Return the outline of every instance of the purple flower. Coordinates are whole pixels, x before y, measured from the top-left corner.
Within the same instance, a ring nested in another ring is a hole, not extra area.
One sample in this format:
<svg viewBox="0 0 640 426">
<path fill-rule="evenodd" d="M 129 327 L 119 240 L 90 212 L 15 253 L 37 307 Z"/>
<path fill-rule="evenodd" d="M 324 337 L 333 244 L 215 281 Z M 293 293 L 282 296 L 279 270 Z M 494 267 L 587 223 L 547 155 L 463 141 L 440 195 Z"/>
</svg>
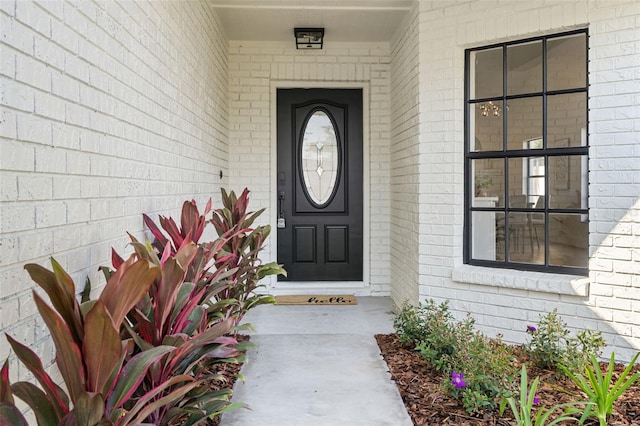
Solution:
<svg viewBox="0 0 640 426">
<path fill-rule="evenodd" d="M 529 325 L 527 325 L 527 333 L 532 334 L 536 332 L 537 331 L 536 327 Z"/>
<path fill-rule="evenodd" d="M 452 378 L 451 383 L 457 388 L 455 389 L 460 389 L 466 386 L 466 382 L 464 380 L 464 374 L 459 374 L 456 372 L 452 372 Z"/>
<path fill-rule="evenodd" d="M 538 405 L 540 403 L 539 398 L 534 395 L 533 402 L 534 405 Z M 527 392 L 527 399 L 529 398 L 529 394 Z"/>
</svg>

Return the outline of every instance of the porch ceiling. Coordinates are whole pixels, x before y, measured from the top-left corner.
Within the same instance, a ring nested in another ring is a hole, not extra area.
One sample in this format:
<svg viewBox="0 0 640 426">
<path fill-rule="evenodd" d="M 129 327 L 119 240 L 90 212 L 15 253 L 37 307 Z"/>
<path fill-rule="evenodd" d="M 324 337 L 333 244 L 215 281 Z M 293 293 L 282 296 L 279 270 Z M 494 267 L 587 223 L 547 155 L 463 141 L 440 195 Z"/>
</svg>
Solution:
<svg viewBox="0 0 640 426">
<path fill-rule="evenodd" d="M 413 6 L 415 0 L 209 0 L 218 14 L 230 40 L 247 41 L 289 41 L 294 44 L 293 31 L 294 27 L 325 27 L 325 42 L 388 42 Z"/>
</svg>

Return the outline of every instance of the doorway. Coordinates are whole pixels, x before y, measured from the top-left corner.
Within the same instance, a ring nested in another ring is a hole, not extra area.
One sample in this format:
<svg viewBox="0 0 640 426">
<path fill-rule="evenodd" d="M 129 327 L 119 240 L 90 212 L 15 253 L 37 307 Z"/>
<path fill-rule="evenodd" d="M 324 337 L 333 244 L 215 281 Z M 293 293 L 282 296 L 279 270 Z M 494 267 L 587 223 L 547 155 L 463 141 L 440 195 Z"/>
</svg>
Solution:
<svg viewBox="0 0 640 426">
<path fill-rule="evenodd" d="M 363 94 L 361 89 L 315 89 L 277 89 L 277 251 L 278 263 L 283 264 L 288 273 L 288 277 L 279 277 L 278 281 L 363 281 Z"/>
</svg>

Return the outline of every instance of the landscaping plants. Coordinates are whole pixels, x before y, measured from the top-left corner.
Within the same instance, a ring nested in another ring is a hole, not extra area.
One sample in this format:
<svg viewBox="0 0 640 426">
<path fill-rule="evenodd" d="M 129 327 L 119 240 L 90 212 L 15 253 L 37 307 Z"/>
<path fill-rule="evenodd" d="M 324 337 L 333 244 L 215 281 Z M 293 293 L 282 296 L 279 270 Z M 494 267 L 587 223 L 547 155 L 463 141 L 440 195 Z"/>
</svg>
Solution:
<svg viewBox="0 0 640 426">
<path fill-rule="evenodd" d="M 573 372 L 583 371 L 591 355 L 599 356 L 605 344 L 599 331 L 587 330 L 579 330 L 575 337 L 570 336 L 565 324 L 555 310 L 545 315 L 541 315 L 538 327 L 528 326 L 527 331 L 531 336 L 531 340 L 523 346 L 529 354 L 532 362 L 538 368 L 551 370 L 561 373 L 566 370 Z"/>
<path fill-rule="evenodd" d="M 224 229 L 214 242 L 200 242 L 211 206 L 209 201 L 202 216 L 193 201 L 184 203 L 179 227 L 171 218 L 160 217 L 160 228 L 148 216 L 143 217 L 156 241 L 143 243 L 130 236 L 134 252 L 125 260 L 114 251 L 111 268 L 102 268 L 108 283 L 97 300 L 89 300 L 87 291 L 83 292 L 81 304 L 77 301 L 74 282 L 52 258 L 53 272 L 36 264 L 25 267 L 35 282 L 46 291 L 53 307 L 47 304 L 34 292 L 37 307 L 52 335 L 56 348 L 56 361 L 66 386 L 65 391 L 50 378 L 36 354 L 9 336 L 7 338 L 18 358 L 33 374 L 42 387 L 26 382 L 10 383 L 7 361 L 0 371 L 0 424 L 27 424 L 15 404 L 14 395 L 23 400 L 33 409 L 39 425 L 123 425 L 149 423 L 159 425 L 191 425 L 242 405 L 229 403 L 231 391 L 227 389 L 212 389 L 210 383 L 223 377 L 231 370 L 215 367 L 224 363 L 237 363 L 243 359 L 247 344 L 236 341 L 239 320 L 253 307 L 274 300 L 269 296 L 253 294 L 259 280 L 267 275 L 284 272 L 278 264 L 262 265 L 259 256 L 269 232 L 269 227 L 250 228 L 259 213 L 247 213 L 248 193 L 246 189 L 240 198 L 222 191 L 226 209 L 218 210 L 225 216 Z"/>
<path fill-rule="evenodd" d="M 215 210 L 211 222 L 220 238 L 225 241 L 216 258 L 229 258 L 228 270 L 232 271 L 231 277 L 227 278 L 229 285 L 221 291 L 219 298 L 228 304 L 225 312 L 225 316 L 234 320 L 236 326 L 251 308 L 264 304 L 270 304 L 275 303 L 274 296 L 256 293 L 259 281 L 268 276 L 281 274 L 286 276 L 286 272 L 281 266 L 274 262 L 263 264 L 259 256 L 270 233 L 271 229 L 269 225 L 252 227 L 255 220 L 263 213 L 264 209 L 254 212 L 248 212 L 249 192 L 246 188 L 238 198 L 234 192 L 228 193 L 221 188 L 223 208 Z"/>
<path fill-rule="evenodd" d="M 569 343 L 561 339 L 562 363 L 553 364 L 547 369 L 531 366 L 537 377 L 529 383 L 525 363 L 532 362 L 532 356 L 525 346 L 509 346 L 496 339 L 490 339 L 475 331 L 470 334 L 460 333 L 458 328 L 463 324 L 473 324 L 473 319 L 468 316 L 462 321 L 452 322 L 446 302 L 438 305 L 431 300 L 415 308 L 405 304 L 395 320 L 397 335 L 376 335 L 382 353 L 415 425 L 548 425 L 573 422 L 593 426 L 597 402 L 590 396 L 588 402 L 579 397 L 580 388 L 590 381 L 586 375 L 582 386 L 573 383 L 562 369 L 571 372 L 580 361 L 572 364 L 566 360 L 585 356 L 597 363 L 595 352 L 600 350 L 602 343 L 599 333 L 580 331 L 571 339 L 556 311 L 550 316 L 551 320 L 527 327 L 527 331 L 532 335 L 540 330 L 546 335 L 549 321 L 559 336 L 568 337 Z M 640 366 L 634 366 L 635 357 L 629 366 L 615 366 L 613 377 L 621 376 L 616 387 L 612 388 L 613 424 L 640 424 L 640 406 L 637 402 L 640 395 L 640 384 L 637 379 L 626 382 L 634 375 L 640 375 Z M 439 317 L 436 323 L 449 325 L 436 327 L 440 331 L 446 330 L 445 336 L 452 331 L 459 337 L 450 355 L 445 355 L 438 365 L 432 357 L 433 351 L 420 351 L 422 347 L 433 348 L 430 344 L 411 344 L 408 335 L 419 336 L 429 343 L 431 337 L 423 326 Z M 593 367 L 593 383 L 606 383 L 606 375 L 598 382 L 598 371 Z M 515 384 L 516 370 L 520 370 L 520 387 Z M 435 307 L 440 309 L 425 309 L 425 306 Z M 626 393 L 618 392 L 625 387 Z M 481 379 L 474 382 L 474 376 Z M 500 410 L 496 409 L 500 401 Z"/>
<path fill-rule="evenodd" d="M 563 370 L 588 398 L 588 404 L 583 417 L 587 417 L 591 415 L 596 416 L 601 426 L 607 425 L 607 416 L 613 414 L 613 405 L 620 396 L 640 378 L 640 371 L 629 376 L 634 365 L 640 354 L 636 354 L 615 382 L 612 381 L 615 364 L 614 359 L 614 353 L 612 353 L 609 361 L 607 373 L 603 375 L 601 368 L 595 356 L 591 355 L 590 358 L 591 365 L 586 367 L 585 375 L 581 374 L 575 374 L 565 367 L 561 367 Z"/>
<path fill-rule="evenodd" d="M 460 399 L 467 413 L 476 413 L 493 409 L 497 406 L 496 400 L 514 387 L 515 370 L 512 364 L 513 356 L 508 346 L 502 343 L 499 336 L 495 339 L 490 339 L 473 329 L 475 320 L 468 314 L 462 321 L 455 322 L 448 306 L 448 300 L 437 305 L 432 299 L 414 308 L 405 304 L 394 322 L 400 341 L 415 348 L 431 366 L 443 373 L 442 386 L 453 398 Z"/>
<path fill-rule="evenodd" d="M 3 402 L 13 407 L 13 394 L 24 401 L 34 410 L 39 425 L 76 424 L 95 425 L 101 423 L 124 425 L 140 423 L 139 413 L 146 408 L 161 405 L 164 401 L 149 403 L 146 398 L 160 391 L 153 388 L 143 399 L 136 401 L 129 400 L 138 387 L 150 365 L 170 350 L 168 346 L 158 346 L 125 361 L 132 349 L 129 340 L 121 341 L 119 331 L 126 314 L 148 290 L 158 271 L 145 260 L 137 260 L 131 257 L 111 276 L 98 300 L 79 304 L 75 298 L 75 286 L 69 275 L 52 259 L 53 272 L 36 264 L 29 264 L 25 266 L 32 279 L 47 293 L 53 306 L 49 306 L 34 290 L 33 295 L 40 313 L 52 336 L 56 349 L 56 362 L 66 386 L 66 391 L 56 384 L 44 369 L 40 360 L 34 352 L 7 335 L 7 339 L 19 359 L 32 373 L 41 385 L 42 389 L 29 382 L 9 383 L 7 364 L 3 367 L 1 385 Z M 179 377 L 172 384 L 179 385 L 183 389 L 189 389 L 191 378 Z M 19 424 L 26 424 L 26 420 L 19 415 Z M 173 393 L 165 401 L 180 397 Z"/>
<path fill-rule="evenodd" d="M 540 404 L 539 398 L 536 397 L 536 393 L 539 383 L 539 377 L 535 378 L 529 388 L 528 384 L 526 364 L 521 367 L 521 376 L 519 392 L 519 400 L 512 396 L 503 398 L 500 404 L 499 413 L 503 416 L 506 406 L 508 405 L 514 417 L 516 426 L 551 426 L 563 422 L 578 422 L 578 419 L 569 415 L 562 415 L 557 417 L 550 421 L 551 416 L 557 409 L 570 409 L 583 404 L 568 402 L 570 403 L 559 404 L 547 409 L 540 409 L 532 416 L 533 407 Z"/>
</svg>

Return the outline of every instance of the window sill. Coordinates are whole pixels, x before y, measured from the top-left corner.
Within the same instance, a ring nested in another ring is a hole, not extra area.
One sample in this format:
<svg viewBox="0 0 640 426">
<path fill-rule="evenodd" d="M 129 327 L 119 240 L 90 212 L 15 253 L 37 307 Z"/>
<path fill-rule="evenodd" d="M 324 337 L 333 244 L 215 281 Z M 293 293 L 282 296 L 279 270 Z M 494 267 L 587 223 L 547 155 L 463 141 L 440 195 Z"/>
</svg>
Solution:
<svg viewBox="0 0 640 426">
<path fill-rule="evenodd" d="M 452 277 L 453 281 L 460 283 L 474 284 L 547 293 L 585 297 L 589 297 L 589 278 L 572 275 L 554 274 L 539 272 L 514 270 L 467 265 L 461 265 L 453 270 Z"/>
</svg>

